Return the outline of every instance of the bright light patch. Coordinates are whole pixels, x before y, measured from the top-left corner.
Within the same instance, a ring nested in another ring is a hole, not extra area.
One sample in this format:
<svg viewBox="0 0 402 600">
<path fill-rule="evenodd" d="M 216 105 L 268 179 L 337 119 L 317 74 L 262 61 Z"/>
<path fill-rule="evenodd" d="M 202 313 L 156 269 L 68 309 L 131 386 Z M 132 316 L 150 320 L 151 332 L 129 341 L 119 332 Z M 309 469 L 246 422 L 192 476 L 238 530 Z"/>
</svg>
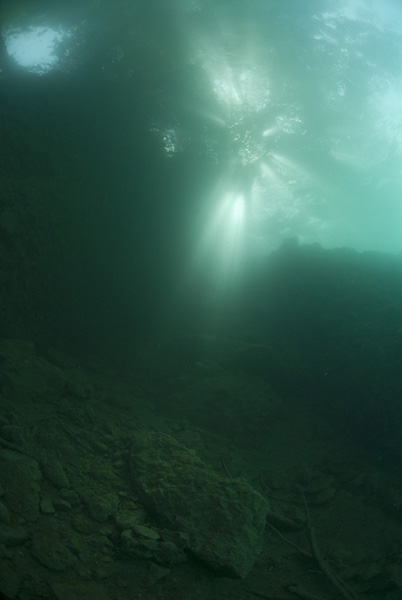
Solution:
<svg viewBox="0 0 402 600">
<path fill-rule="evenodd" d="M 393 31 L 400 33 L 402 29 L 402 21 L 399 2 L 394 0 L 383 0 L 380 2 L 368 2 L 364 0 L 341 0 L 331 12 L 323 12 L 321 16 L 325 21 L 327 26 L 334 29 L 344 20 L 354 22 L 364 23 L 381 31 Z"/>
<path fill-rule="evenodd" d="M 43 26 L 33 27 L 32 26 L 24 30 L 18 29 L 12 29 L 5 33 L 5 43 L 8 53 L 20 66 L 38 74 L 44 74 L 56 67 L 60 59 L 57 53 L 57 50 L 61 43 L 71 36 L 71 32 L 61 28 L 55 29 Z"/>
<path fill-rule="evenodd" d="M 270 90 L 267 80 L 263 76 L 255 67 L 251 66 L 244 68 L 236 68 L 224 63 L 219 65 L 219 64 L 210 66 L 210 76 L 213 83 L 213 88 L 216 96 L 221 103 L 227 108 L 233 110 L 249 110 L 254 112 L 258 112 L 265 108 L 269 102 Z"/>
<path fill-rule="evenodd" d="M 261 224 L 274 233 L 288 219 L 292 219 L 299 211 L 300 197 L 294 192 L 297 186 L 305 195 L 309 176 L 302 167 L 285 154 L 272 151 L 284 136 L 305 134 L 305 128 L 298 105 L 292 104 L 287 111 L 268 112 L 274 102 L 275 92 L 275 79 L 266 61 L 261 59 L 259 47 L 252 36 L 237 40 L 237 34 L 229 34 L 217 42 L 208 38 L 198 37 L 193 57 L 204 73 L 215 102 L 208 107 L 208 111 L 201 107 L 197 110 L 210 122 L 214 122 L 227 131 L 232 154 L 222 179 L 210 199 L 210 209 L 206 215 L 200 241 L 196 249 L 197 267 L 207 273 L 209 281 L 216 292 L 216 301 L 224 299 L 226 293 L 238 281 L 252 248 L 251 237 L 257 238 L 253 231 L 261 231 Z"/>
<path fill-rule="evenodd" d="M 230 191 L 223 195 L 217 204 L 209 220 L 209 224 L 206 229 L 204 239 L 201 245 L 201 254 L 209 254 L 210 250 L 214 254 L 219 263 L 224 256 L 224 263 L 230 263 L 237 254 L 241 241 L 244 222 L 245 210 L 245 200 L 243 195 L 234 193 Z"/>
<path fill-rule="evenodd" d="M 197 248 L 194 267 L 208 272 L 208 279 L 216 293 L 216 301 L 223 300 L 227 291 L 237 282 L 244 254 L 246 214 L 246 199 L 244 193 L 238 189 L 232 180 L 232 176 L 228 172 L 218 187 L 214 196 L 210 211 L 206 218 L 206 224 L 203 231 L 203 236 Z"/>
<path fill-rule="evenodd" d="M 232 228 L 236 230 L 236 229 L 242 225 L 244 217 L 245 209 L 245 201 L 243 196 L 244 195 L 240 194 L 234 198 L 231 209 L 232 213 L 231 218 L 232 224 Z"/>
</svg>

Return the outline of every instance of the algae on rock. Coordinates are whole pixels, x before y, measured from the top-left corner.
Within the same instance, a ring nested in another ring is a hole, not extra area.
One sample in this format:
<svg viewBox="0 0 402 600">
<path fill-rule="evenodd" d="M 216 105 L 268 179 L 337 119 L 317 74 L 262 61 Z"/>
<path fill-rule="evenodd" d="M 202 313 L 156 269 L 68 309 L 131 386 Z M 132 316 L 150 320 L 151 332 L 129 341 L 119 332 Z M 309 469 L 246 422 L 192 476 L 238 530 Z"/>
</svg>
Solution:
<svg viewBox="0 0 402 600">
<path fill-rule="evenodd" d="M 267 500 L 256 491 L 243 478 L 233 479 L 219 475 L 205 464 L 194 451 L 187 448 L 169 435 L 155 431 L 143 430 L 136 434 L 133 441 L 130 464 L 132 484 L 145 506 L 157 519 L 160 526 L 180 532 L 184 541 L 184 549 L 208 564 L 216 571 L 237 577 L 245 577 L 252 567 L 261 550 L 266 517 L 269 507 Z"/>
</svg>

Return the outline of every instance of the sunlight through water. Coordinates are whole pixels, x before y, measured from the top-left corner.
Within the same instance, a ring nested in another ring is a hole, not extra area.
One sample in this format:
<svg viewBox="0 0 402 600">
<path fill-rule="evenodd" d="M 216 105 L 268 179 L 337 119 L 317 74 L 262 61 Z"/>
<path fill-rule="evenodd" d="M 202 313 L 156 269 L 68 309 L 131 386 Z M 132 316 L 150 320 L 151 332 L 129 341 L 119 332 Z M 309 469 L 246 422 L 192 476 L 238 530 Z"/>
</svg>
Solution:
<svg viewBox="0 0 402 600">
<path fill-rule="evenodd" d="M 276 96 L 275 83 L 276 74 L 271 78 L 269 61 L 260 56 L 259 40 L 251 36 L 235 43 L 235 51 L 228 49 L 231 41 L 230 36 L 225 39 L 214 40 L 207 37 L 196 38 L 194 51 L 199 68 L 204 75 L 213 99 L 207 111 L 197 108 L 211 122 L 220 123 L 228 134 L 230 152 L 226 164 L 222 164 L 222 177 L 211 197 L 205 200 L 210 208 L 207 214 L 196 253 L 198 263 L 208 265 L 210 280 L 214 282 L 217 295 L 225 293 L 241 276 L 246 254 L 251 251 L 259 253 L 270 249 L 270 242 L 265 234 L 261 234 L 262 226 L 268 221 L 275 222 L 275 226 L 286 238 L 286 222 L 300 212 L 300 198 L 294 194 L 298 183 L 298 194 L 309 178 L 307 172 L 291 158 L 272 150 L 277 147 L 279 138 L 303 133 L 303 121 L 297 108 L 292 105 L 279 113 L 274 104 Z"/>
<path fill-rule="evenodd" d="M 4 34 L 6 48 L 9 55 L 15 60 L 17 64 L 33 73 L 44 74 L 52 70 L 58 65 L 60 58 L 58 54 L 58 49 L 67 39 L 71 37 L 72 32 L 61 27 L 56 28 L 52 28 L 45 26 L 30 26 L 25 28 L 9 28 Z"/>
</svg>

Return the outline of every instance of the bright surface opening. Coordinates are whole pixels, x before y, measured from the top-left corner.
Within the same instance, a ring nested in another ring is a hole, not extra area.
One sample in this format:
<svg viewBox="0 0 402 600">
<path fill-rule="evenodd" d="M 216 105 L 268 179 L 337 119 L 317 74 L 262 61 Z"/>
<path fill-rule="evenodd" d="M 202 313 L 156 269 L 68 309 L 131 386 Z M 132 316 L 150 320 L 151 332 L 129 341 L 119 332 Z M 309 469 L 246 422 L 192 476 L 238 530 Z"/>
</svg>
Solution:
<svg viewBox="0 0 402 600">
<path fill-rule="evenodd" d="M 10 29 L 6 31 L 4 35 L 7 51 L 11 58 L 15 60 L 18 65 L 24 68 L 28 71 L 42 75 L 56 68 L 60 61 L 60 55 L 58 52 L 63 44 L 71 37 L 72 31 L 60 27 L 56 28 L 52 28 L 45 26 L 29 26 L 25 28 Z"/>
</svg>

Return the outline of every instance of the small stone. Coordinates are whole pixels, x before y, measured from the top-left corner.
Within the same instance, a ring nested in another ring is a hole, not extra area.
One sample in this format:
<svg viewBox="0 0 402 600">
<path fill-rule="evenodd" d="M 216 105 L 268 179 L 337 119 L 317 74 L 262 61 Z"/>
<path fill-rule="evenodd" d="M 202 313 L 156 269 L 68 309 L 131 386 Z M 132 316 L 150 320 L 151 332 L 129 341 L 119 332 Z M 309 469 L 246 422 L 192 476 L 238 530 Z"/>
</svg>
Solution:
<svg viewBox="0 0 402 600">
<path fill-rule="evenodd" d="M 39 516 L 39 482 L 41 475 L 37 462 L 28 456 L 20 454 L 16 452 L 3 449 L 0 454 L 0 471 L 2 474 L 2 482 L 4 486 L 4 501 L 9 510 L 29 521 L 34 522 Z"/>
<path fill-rule="evenodd" d="M 93 382 L 88 379 L 78 370 L 74 370 L 74 371 L 67 380 L 66 385 L 67 389 L 72 395 L 77 397 L 83 400 L 92 397 L 94 394 Z"/>
<path fill-rule="evenodd" d="M 55 532 L 37 532 L 33 539 L 32 549 L 31 550 L 32 554 L 38 561 L 41 565 L 51 570 L 58 571 L 63 571 L 74 563 L 76 559 L 73 555 L 63 543 Z"/>
<path fill-rule="evenodd" d="M 398 564 L 392 563 L 384 568 L 384 574 L 388 580 L 394 584 L 398 589 L 402 589 L 402 566 Z"/>
<path fill-rule="evenodd" d="M 178 549 L 174 543 L 166 541 L 168 542 L 162 542 L 159 544 L 159 548 L 160 562 L 171 565 L 181 563 L 185 561 L 186 557 L 185 553 Z"/>
<path fill-rule="evenodd" d="M 71 504 L 67 501 L 62 499 L 56 499 L 55 502 L 55 506 L 56 510 L 62 511 L 66 511 L 64 512 L 71 510 L 72 508 Z"/>
<path fill-rule="evenodd" d="M 6 546 L 18 546 L 22 545 L 29 539 L 29 535 L 24 529 L 18 526 L 5 526 L 0 528 L 0 543 L 2 543 Z"/>
<path fill-rule="evenodd" d="M 94 441 L 92 443 L 92 447 L 97 451 L 103 454 L 109 453 L 108 452 L 108 447 L 104 444 L 102 442 Z"/>
<path fill-rule="evenodd" d="M 20 445 L 24 443 L 24 432 L 23 428 L 15 425 L 4 425 L 1 430 L 2 437 L 6 440 L 15 444 Z"/>
<path fill-rule="evenodd" d="M 115 518 L 115 522 L 117 527 L 122 530 L 129 529 L 133 529 L 143 520 L 145 515 L 143 510 L 135 510 L 121 509 L 116 513 Z"/>
<path fill-rule="evenodd" d="M 44 474 L 49 481 L 55 485 L 58 489 L 65 488 L 70 488 L 70 485 L 62 465 L 59 460 L 53 457 L 47 457 L 42 460 L 42 469 Z"/>
<path fill-rule="evenodd" d="M 49 514 L 47 515 L 53 514 L 56 512 L 51 499 L 49 498 L 43 498 L 40 503 L 40 508 L 42 513 L 45 514 Z"/>
<path fill-rule="evenodd" d="M 0 502 L 0 521 L 4 523 L 9 523 L 10 521 L 10 517 L 9 512 L 7 508 L 4 503 Z"/>
<path fill-rule="evenodd" d="M 97 527 L 93 521 L 88 517 L 81 513 L 77 513 L 74 517 L 72 521 L 72 526 L 73 524 L 74 529 L 80 533 L 89 534 L 95 532 Z"/>
<path fill-rule="evenodd" d="M 3 597 L 3 595 L 8 598 L 13 599 L 17 596 L 21 583 L 20 578 L 12 569 L 8 563 L 1 561 L 0 564 L 0 596 Z"/>
<path fill-rule="evenodd" d="M 143 539 L 145 540 L 141 540 L 141 548 L 144 548 L 151 551 L 152 553 L 156 554 L 159 550 L 161 546 L 157 541 L 150 539 Z"/>
<path fill-rule="evenodd" d="M 60 498 L 68 502 L 73 506 L 77 506 L 80 502 L 78 495 L 74 490 L 64 488 L 60 490 L 59 495 Z"/>
<path fill-rule="evenodd" d="M 115 575 L 116 568 L 112 565 L 113 564 L 107 563 L 97 567 L 95 570 L 96 579 L 101 580 L 107 579 Z"/>
<path fill-rule="evenodd" d="M 88 513 L 91 518 L 92 519 L 98 522 L 103 522 L 107 520 L 115 514 L 117 508 L 118 502 L 117 497 L 113 494 L 107 494 L 103 497 L 94 494 L 87 498 L 87 503 Z"/>
<path fill-rule="evenodd" d="M 146 538 L 154 540 L 159 540 L 161 536 L 157 532 L 150 528 L 142 525 L 137 524 L 133 526 L 133 530 L 139 535 Z"/>
<path fill-rule="evenodd" d="M 133 550 L 131 549 L 136 548 L 140 545 L 135 541 L 132 535 L 132 531 L 128 529 L 121 532 L 121 539 L 124 546 L 126 550 Z"/>
<path fill-rule="evenodd" d="M 105 536 L 100 536 L 97 541 L 98 544 L 102 546 L 102 551 L 105 553 L 110 553 L 110 550 L 112 546 L 113 548 L 113 544 L 109 538 Z"/>
<path fill-rule="evenodd" d="M 190 543 L 189 537 L 186 533 L 178 531 L 168 530 L 163 530 L 163 537 L 164 541 L 168 541 L 173 543 L 176 547 L 181 549 L 189 547 Z"/>
<path fill-rule="evenodd" d="M 56 600 L 81 600 L 85 599 L 110 600 L 110 596 L 104 588 L 101 583 L 89 581 L 92 579 L 92 574 L 88 571 L 81 570 L 79 574 L 82 579 L 90 583 L 65 582 L 61 583 L 55 583 L 51 584 L 52 591 Z"/>
</svg>

